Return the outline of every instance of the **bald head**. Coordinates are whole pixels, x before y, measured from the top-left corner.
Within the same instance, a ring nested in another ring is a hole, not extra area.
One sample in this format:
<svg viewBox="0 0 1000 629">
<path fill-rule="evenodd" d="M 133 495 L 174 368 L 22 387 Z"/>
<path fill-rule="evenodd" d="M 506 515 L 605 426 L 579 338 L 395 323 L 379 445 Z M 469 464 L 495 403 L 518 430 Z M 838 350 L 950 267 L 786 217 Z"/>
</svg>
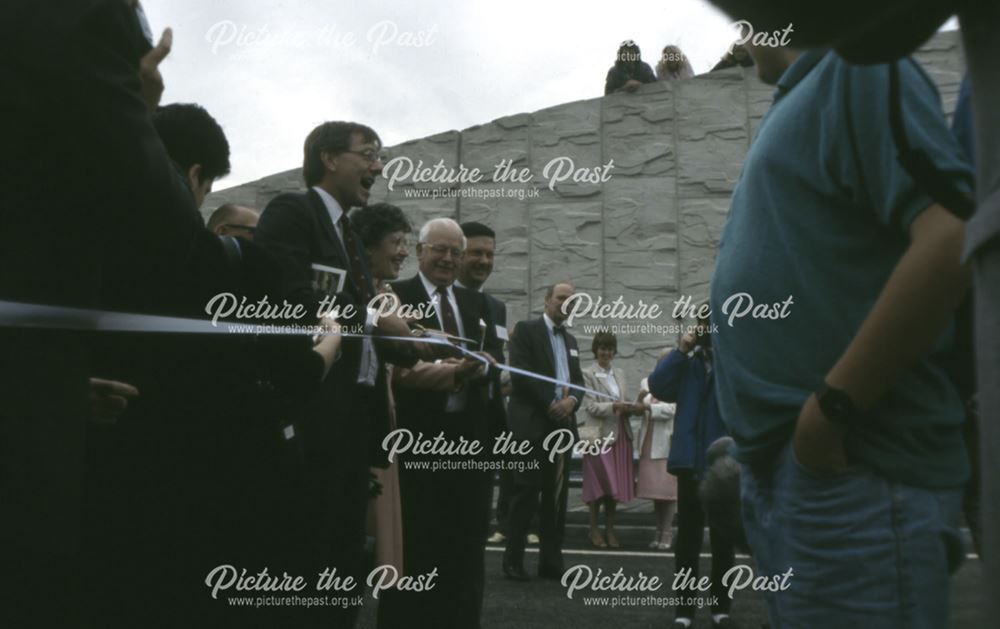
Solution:
<svg viewBox="0 0 1000 629">
<path fill-rule="evenodd" d="M 453 283 L 466 246 L 466 240 L 459 223 L 447 218 L 437 218 L 427 222 L 420 230 L 417 248 L 417 258 L 421 272 L 430 282 L 439 287 L 449 286 Z"/>
<path fill-rule="evenodd" d="M 236 236 L 252 240 L 259 217 L 258 212 L 252 208 L 231 204 L 225 204 L 217 209 L 210 217 L 206 227 L 215 234 Z"/>
</svg>

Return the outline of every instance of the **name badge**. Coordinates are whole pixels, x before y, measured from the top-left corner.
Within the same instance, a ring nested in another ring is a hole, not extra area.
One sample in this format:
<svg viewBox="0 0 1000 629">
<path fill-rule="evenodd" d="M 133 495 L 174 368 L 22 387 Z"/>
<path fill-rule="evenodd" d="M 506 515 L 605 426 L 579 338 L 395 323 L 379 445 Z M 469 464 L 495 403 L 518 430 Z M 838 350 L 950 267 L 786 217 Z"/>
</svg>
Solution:
<svg viewBox="0 0 1000 629">
<path fill-rule="evenodd" d="M 509 341 L 509 337 L 507 329 L 503 326 L 499 325 L 496 325 L 496 334 L 499 339 L 503 341 Z"/>
<path fill-rule="evenodd" d="M 577 357 L 580 355 L 579 354 L 577 349 L 569 349 L 569 355 L 572 357 Z"/>
<path fill-rule="evenodd" d="M 607 377 L 607 373 L 595 373 L 594 375 L 597 377 L 606 379 Z"/>
</svg>

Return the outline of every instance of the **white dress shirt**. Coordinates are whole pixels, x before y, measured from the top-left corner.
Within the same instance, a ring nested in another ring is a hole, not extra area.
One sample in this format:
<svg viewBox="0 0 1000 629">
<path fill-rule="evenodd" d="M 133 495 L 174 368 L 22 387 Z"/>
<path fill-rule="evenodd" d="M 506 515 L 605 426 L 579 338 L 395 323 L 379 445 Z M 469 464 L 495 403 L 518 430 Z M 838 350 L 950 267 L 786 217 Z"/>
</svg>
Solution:
<svg viewBox="0 0 1000 629">
<path fill-rule="evenodd" d="M 378 367 L 377 355 L 374 349 L 374 345 L 370 337 L 364 337 L 362 343 L 361 360 L 357 382 L 369 386 L 374 386 Z M 318 186 L 311 187 L 320 197 L 333 223 L 342 252 L 345 256 L 349 256 L 344 242 L 342 229 L 340 221 L 345 212 L 336 199 L 324 189 Z M 365 333 L 370 335 L 374 333 L 374 313 L 373 309 L 368 309 L 365 325 Z M 350 264 L 349 260 L 345 257 L 345 263 Z"/>
<path fill-rule="evenodd" d="M 311 187 L 320 197 L 333 223 L 339 239 L 343 244 L 343 234 L 341 229 L 340 220 L 345 212 L 338 202 L 329 192 L 318 186 Z"/>
<path fill-rule="evenodd" d="M 485 293 L 482 285 L 477 289 L 472 289 L 466 286 L 461 281 L 456 280 L 453 285 L 468 290 L 474 290 L 480 293 Z M 496 322 L 494 322 L 496 326 L 497 336 L 502 340 L 506 340 L 506 332 L 502 333 L 503 327 Z M 488 398 L 491 400 L 495 398 L 494 383 L 491 379 L 488 385 Z M 506 304 L 504 304 L 504 308 L 506 308 Z M 504 404 L 506 408 L 506 400 Z"/>
<path fill-rule="evenodd" d="M 556 379 L 562 382 L 570 382 L 570 377 L 567 349 L 564 336 L 554 333 L 555 324 L 548 315 L 543 313 L 543 318 L 547 327 L 549 338 L 552 348 L 555 361 L 556 373 Z M 562 387 L 555 385 L 554 400 L 557 401 L 563 397 Z"/>
<path fill-rule="evenodd" d="M 444 323 L 444 318 L 441 310 L 440 297 L 437 292 L 439 288 L 430 281 L 422 272 L 417 272 L 433 304 L 443 331 Z M 464 410 L 466 402 L 466 391 L 464 388 L 456 392 L 449 394 L 446 405 L 446 412 L 459 412 Z M 451 284 L 445 288 L 447 298 L 455 315 L 459 336 L 466 337 L 460 311 Z"/>
</svg>

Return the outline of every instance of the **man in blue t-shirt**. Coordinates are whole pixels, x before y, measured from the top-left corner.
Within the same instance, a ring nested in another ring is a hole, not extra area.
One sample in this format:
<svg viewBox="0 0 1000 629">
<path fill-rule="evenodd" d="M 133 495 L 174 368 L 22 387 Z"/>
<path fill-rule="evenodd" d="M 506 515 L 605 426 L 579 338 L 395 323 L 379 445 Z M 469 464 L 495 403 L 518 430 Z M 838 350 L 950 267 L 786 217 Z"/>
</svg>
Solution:
<svg viewBox="0 0 1000 629">
<path fill-rule="evenodd" d="M 760 573 L 776 577 L 783 587 L 768 597 L 774 627 L 838 628 L 850 626 L 909 629 L 946 626 L 948 606 L 948 576 L 963 556 L 958 530 L 962 485 L 970 472 L 962 435 L 964 416 L 961 399 L 936 357 L 951 346 L 951 317 L 970 280 L 960 261 L 964 224 L 924 193 L 898 162 L 888 117 L 888 65 L 852 66 L 830 51 L 750 47 L 760 77 L 778 88 L 744 162 L 720 244 L 711 297 L 719 406 L 741 459 L 744 520 Z M 899 61 L 903 116 L 911 145 L 921 149 L 964 190 L 972 189 L 971 171 L 948 128 L 934 84 L 911 59 Z"/>
</svg>

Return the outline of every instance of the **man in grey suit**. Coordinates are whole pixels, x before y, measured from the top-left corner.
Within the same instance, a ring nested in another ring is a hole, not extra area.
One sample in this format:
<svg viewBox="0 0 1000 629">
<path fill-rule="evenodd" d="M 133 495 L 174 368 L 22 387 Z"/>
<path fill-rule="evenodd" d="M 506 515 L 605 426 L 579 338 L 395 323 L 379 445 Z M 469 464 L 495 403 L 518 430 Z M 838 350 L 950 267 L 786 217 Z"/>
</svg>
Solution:
<svg viewBox="0 0 1000 629">
<path fill-rule="evenodd" d="M 567 500 L 569 453 L 551 455 L 542 448 L 546 437 L 554 430 L 569 429 L 576 440 L 576 413 L 584 394 L 579 390 L 512 373 L 513 390 L 508 410 L 508 424 L 516 440 L 530 442 L 539 468 L 515 471 L 509 518 L 509 533 L 503 563 L 503 571 L 509 578 L 522 581 L 528 579 L 523 566 L 524 549 L 529 522 L 537 511 L 539 518 L 540 549 L 538 575 L 544 578 L 561 578 L 563 570 L 561 550 Z M 575 291 L 569 283 L 558 283 L 547 290 L 543 316 L 516 324 L 509 348 L 511 365 L 578 386 L 583 385 L 577 340 L 565 329 L 562 305 Z"/>
</svg>

